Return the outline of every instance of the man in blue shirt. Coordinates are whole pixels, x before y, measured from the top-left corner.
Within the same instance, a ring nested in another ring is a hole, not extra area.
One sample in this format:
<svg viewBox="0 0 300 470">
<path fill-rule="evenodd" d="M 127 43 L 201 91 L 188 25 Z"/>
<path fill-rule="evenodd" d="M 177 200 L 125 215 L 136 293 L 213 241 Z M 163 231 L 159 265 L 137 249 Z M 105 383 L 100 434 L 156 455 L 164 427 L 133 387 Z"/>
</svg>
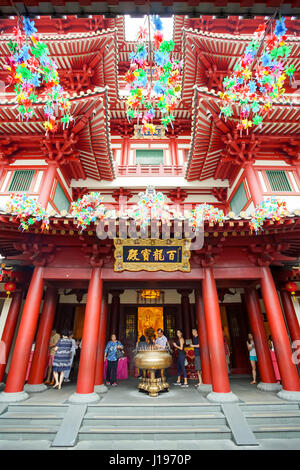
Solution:
<svg viewBox="0 0 300 470">
<path fill-rule="evenodd" d="M 112 386 L 117 386 L 116 378 L 117 372 L 117 366 L 118 362 L 117 351 L 119 349 L 125 349 L 119 340 L 118 342 L 115 334 L 111 334 L 111 340 L 107 344 L 105 350 L 104 360 L 108 359 L 107 360 L 107 364 L 106 383 L 108 385 L 112 384 Z"/>
</svg>

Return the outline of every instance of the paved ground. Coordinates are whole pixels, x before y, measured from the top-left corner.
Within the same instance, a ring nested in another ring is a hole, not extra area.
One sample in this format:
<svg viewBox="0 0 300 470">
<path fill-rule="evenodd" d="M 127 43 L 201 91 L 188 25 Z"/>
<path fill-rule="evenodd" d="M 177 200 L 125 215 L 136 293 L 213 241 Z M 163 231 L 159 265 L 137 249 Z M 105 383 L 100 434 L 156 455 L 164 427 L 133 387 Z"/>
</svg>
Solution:
<svg viewBox="0 0 300 470">
<path fill-rule="evenodd" d="M 137 388 L 138 380 L 133 378 L 120 382 L 118 387 L 110 387 L 108 393 L 102 395 L 101 403 L 124 403 L 149 404 L 166 402 L 170 403 L 170 399 L 174 403 L 181 405 L 185 403 L 201 404 L 210 403 L 206 398 L 207 392 L 198 392 L 194 386 L 196 381 L 189 380 L 189 388 L 185 389 L 172 385 L 175 380 L 172 376 L 169 381 L 171 386 L 169 393 L 162 393 L 156 398 L 152 398 L 144 393 L 139 393 Z M 252 403 L 287 403 L 278 397 L 276 393 L 258 391 L 255 385 L 250 385 L 250 379 L 244 378 L 231 378 L 231 390 L 240 398 L 241 402 Z M 63 385 L 62 389 L 60 390 L 50 388 L 44 392 L 31 394 L 30 398 L 22 403 L 26 404 L 61 404 L 66 403 L 70 395 L 76 391 L 76 386 L 72 383 L 68 383 Z"/>
</svg>

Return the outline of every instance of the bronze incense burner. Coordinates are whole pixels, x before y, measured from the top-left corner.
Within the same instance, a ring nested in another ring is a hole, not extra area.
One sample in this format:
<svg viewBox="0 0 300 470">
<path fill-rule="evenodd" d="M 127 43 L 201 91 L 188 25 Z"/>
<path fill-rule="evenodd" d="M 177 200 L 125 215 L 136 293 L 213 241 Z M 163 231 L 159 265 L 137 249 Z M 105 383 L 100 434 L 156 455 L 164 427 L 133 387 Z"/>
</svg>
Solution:
<svg viewBox="0 0 300 470">
<path fill-rule="evenodd" d="M 143 374 L 141 382 L 138 387 L 140 391 L 144 391 L 148 392 L 150 397 L 157 397 L 159 392 L 165 391 L 169 391 L 169 385 L 166 380 L 164 373 L 164 369 L 168 368 L 172 363 L 172 357 L 168 351 L 164 350 L 147 349 L 138 351 L 135 357 L 135 364 L 137 368 L 141 369 Z M 157 378 L 155 376 L 155 370 L 161 370 L 161 377 Z M 150 373 L 150 378 L 147 377 L 147 371 L 151 372 Z"/>
</svg>

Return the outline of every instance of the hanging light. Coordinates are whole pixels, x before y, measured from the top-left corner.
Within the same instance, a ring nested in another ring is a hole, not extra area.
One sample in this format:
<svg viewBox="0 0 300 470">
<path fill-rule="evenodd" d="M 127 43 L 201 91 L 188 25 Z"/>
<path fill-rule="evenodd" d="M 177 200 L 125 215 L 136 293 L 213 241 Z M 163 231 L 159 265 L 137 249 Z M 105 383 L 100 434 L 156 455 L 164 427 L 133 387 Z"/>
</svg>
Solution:
<svg viewBox="0 0 300 470">
<path fill-rule="evenodd" d="M 145 289 L 141 291 L 141 297 L 145 299 L 154 299 L 159 298 L 161 294 L 160 290 L 152 289 Z"/>
</svg>

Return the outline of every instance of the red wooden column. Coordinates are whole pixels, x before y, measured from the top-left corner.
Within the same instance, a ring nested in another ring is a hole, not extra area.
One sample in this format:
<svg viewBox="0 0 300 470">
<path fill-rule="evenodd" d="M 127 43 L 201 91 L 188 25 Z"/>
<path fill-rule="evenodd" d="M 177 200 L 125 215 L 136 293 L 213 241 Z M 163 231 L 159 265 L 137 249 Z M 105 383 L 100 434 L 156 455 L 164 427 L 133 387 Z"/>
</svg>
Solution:
<svg viewBox="0 0 300 470">
<path fill-rule="evenodd" d="M 75 403 L 85 403 L 94 402 L 99 400 L 99 396 L 94 392 L 95 378 L 96 358 L 99 329 L 103 283 L 101 275 L 101 268 L 97 266 L 92 268 L 92 272 L 88 290 L 87 302 L 85 312 L 85 316 L 81 351 L 76 392 L 69 399 L 70 402 Z"/>
<path fill-rule="evenodd" d="M 261 186 L 255 171 L 253 167 L 253 164 L 254 163 L 250 162 L 246 164 L 245 169 L 245 174 L 246 178 L 249 188 L 251 197 L 255 206 L 259 205 L 263 199 L 263 196 Z"/>
<path fill-rule="evenodd" d="M 238 401 L 238 399 L 232 392 L 231 393 L 226 362 L 221 319 L 216 285 L 212 267 L 204 267 L 204 277 L 202 285 L 202 291 L 206 324 L 211 369 L 212 387 L 212 392 L 208 394 L 207 399 L 218 402 L 231 402 Z"/>
<path fill-rule="evenodd" d="M 5 390 L 0 395 L 0 401 L 20 401 L 28 398 L 28 394 L 23 391 L 29 358 L 37 324 L 44 283 L 43 278 L 43 268 L 40 266 L 36 266 L 34 270 L 28 291 L 24 307 L 12 358 L 8 374 Z"/>
<path fill-rule="evenodd" d="M 57 301 L 57 289 L 52 287 L 48 287 L 46 292 L 38 330 L 33 358 L 28 381 L 24 389 L 27 391 L 36 392 L 46 390 L 47 386 L 43 383 L 45 370 L 48 357 L 48 352 L 49 344 L 55 313 Z"/>
<path fill-rule="evenodd" d="M 200 291 L 196 290 L 195 291 L 196 311 L 196 315 L 198 331 L 200 350 L 200 355 L 202 371 L 202 378 L 203 384 L 198 387 L 201 390 L 212 390 L 211 368 L 210 363 L 209 350 L 207 338 L 207 332 L 205 318 L 204 310 L 203 301 Z"/>
<path fill-rule="evenodd" d="M 4 345 L 5 357 L 5 364 L 0 364 L 0 382 L 2 382 L 5 373 L 6 367 L 10 352 L 10 350 L 16 327 L 20 310 L 20 305 L 21 307 L 23 292 L 19 291 L 13 294 L 7 317 L 1 339 Z"/>
<path fill-rule="evenodd" d="M 48 164 L 47 168 L 45 171 L 44 177 L 42 180 L 40 194 L 38 200 L 39 203 L 46 209 L 49 202 L 50 197 L 52 188 L 53 188 L 54 179 L 56 174 L 57 167 L 57 163 L 54 161 L 49 161 Z"/>
<path fill-rule="evenodd" d="M 283 289 L 280 292 L 282 302 L 286 320 L 292 341 L 300 340 L 300 327 L 294 307 L 291 297 L 290 293 Z"/>
<path fill-rule="evenodd" d="M 258 295 L 256 289 L 252 288 L 245 289 L 245 299 L 247 307 L 251 329 L 254 337 L 255 346 L 257 351 L 258 365 L 259 370 L 262 381 L 258 384 L 257 388 L 264 391 L 269 391 L 280 390 L 281 386 L 276 382 L 272 361 L 268 344 L 262 315 L 260 307 Z"/>
<path fill-rule="evenodd" d="M 283 388 L 278 394 L 279 397 L 288 400 L 300 400 L 300 381 L 296 366 L 293 362 L 292 350 L 290 344 L 282 312 L 274 281 L 269 267 L 265 266 L 260 269 L 262 269 L 261 288 L 267 316 L 269 324 L 275 351 L 279 369 L 282 380 Z"/>
<path fill-rule="evenodd" d="M 95 381 L 95 392 L 102 393 L 106 392 L 109 389 L 103 384 L 104 364 L 104 352 L 106 344 L 107 317 L 108 305 L 108 295 L 106 292 L 103 296 L 101 306 L 101 314 L 100 319 L 99 332 L 97 352 L 96 362 Z"/>
</svg>

